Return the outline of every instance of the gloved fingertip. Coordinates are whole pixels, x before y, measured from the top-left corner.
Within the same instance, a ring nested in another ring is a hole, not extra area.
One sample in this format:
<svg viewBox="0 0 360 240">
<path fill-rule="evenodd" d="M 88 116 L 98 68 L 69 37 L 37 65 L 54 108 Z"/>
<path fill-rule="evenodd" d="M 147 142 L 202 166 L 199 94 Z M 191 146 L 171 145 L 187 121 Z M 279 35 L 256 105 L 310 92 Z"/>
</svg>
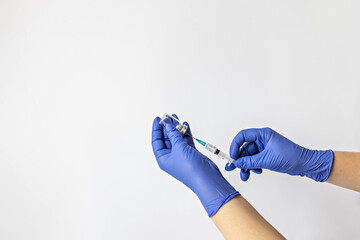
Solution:
<svg viewBox="0 0 360 240">
<path fill-rule="evenodd" d="M 158 117 L 158 116 L 154 118 L 153 123 L 156 124 L 154 123 L 159 124 L 160 120 L 161 120 L 160 117 Z"/>
<path fill-rule="evenodd" d="M 233 141 L 230 146 L 229 153 L 230 157 L 234 159 L 236 159 L 240 157 L 240 150 L 242 149 L 238 148 L 238 147 L 236 143 L 233 142 L 235 141 Z"/>
<path fill-rule="evenodd" d="M 227 171 L 231 171 L 235 169 L 236 168 L 234 164 L 230 164 L 228 162 L 225 166 L 225 170 Z"/>
<path fill-rule="evenodd" d="M 188 127 L 187 128 L 186 133 L 189 133 L 192 137 L 191 129 L 190 131 L 190 126 L 188 122 L 183 122 L 184 125 Z"/>
<path fill-rule="evenodd" d="M 252 169 L 253 172 L 257 174 L 261 174 L 262 173 L 262 169 Z"/>
<path fill-rule="evenodd" d="M 241 180 L 245 182 L 246 181 L 249 179 L 250 175 L 250 171 L 242 169 L 240 172 L 240 176 Z"/>
<path fill-rule="evenodd" d="M 176 114 L 172 114 L 173 117 L 177 119 L 179 119 L 177 115 Z"/>
</svg>

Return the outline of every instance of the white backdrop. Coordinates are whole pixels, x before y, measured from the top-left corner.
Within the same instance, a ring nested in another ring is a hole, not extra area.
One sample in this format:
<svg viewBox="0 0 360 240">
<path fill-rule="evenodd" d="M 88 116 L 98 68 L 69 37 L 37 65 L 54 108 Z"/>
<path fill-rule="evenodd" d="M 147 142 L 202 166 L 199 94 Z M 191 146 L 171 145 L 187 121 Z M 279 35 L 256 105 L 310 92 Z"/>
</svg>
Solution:
<svg viewBox="0 0 360 240">
<path fill-rule="evenodd" d="M 136 1 L 26 0 L 22 1 L 0 0 L 0 239 L 221 239 L 221 235 L 208 217 L 194 194 L 184 186 L 159 169 L 152 153 L 150 136 L 153 117 L 168 112 L 174 112 L 189 122 L 195 135 L 227 151 L 233 138 L 239 130 L 250 127 L 271 127 L 298 143 L 309 148 L 360 151 L 360 56 L 360 1 L 283 1 L 278 0 L 232 1 Z M 252 175 L 248 182 L 241 182 L 238 169 L 230 173 L 223 171 L 224 162 L 210 156 L 221 169 L 226 177 L 264 217 L 289 239 L 359 239 L 360 194 L 328 184 L 316 183 L 308 179 L 265 171 L 260 175 Z"/>
</svg>

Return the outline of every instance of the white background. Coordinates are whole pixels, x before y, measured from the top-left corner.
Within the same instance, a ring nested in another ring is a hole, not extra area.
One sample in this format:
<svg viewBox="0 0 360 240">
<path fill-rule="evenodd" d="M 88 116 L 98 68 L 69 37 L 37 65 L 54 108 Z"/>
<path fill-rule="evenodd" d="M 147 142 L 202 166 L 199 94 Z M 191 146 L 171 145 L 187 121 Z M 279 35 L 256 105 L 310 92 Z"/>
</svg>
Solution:
<svg viewBox="0 0 360 240">
<path fill-rule="evenodd" d="M 239 130 L 250 127 L 271 127 L 296 142 L 309 148 L 360 151 L 360 29 L 360 1 L 279 0 L 231 1 L 92 1 L 70 0 L 60 1 L 0 0 L 0 239 L 221 239 L 221 235 L 206 214 L 196 196 L 182 184 L 160 170 L 152 153 L 150 136 L 153 118 L 166 112 L 177 113 L 180 118 L 189 122 L 195 135 L 208 141 L 227 151 L 233 138 Z M 252 175 L 247 183 L 239 179 L 239 170 L 223 174 L 263 216 L 285 236 L 291 239 L 359 239 L 360 197 L 358 193 L 328 184 L 317 183 L 312 180 L 265 171 L 260 175 Z M 223 171 L 224 162 L 210 156 Z"/>
</svg>

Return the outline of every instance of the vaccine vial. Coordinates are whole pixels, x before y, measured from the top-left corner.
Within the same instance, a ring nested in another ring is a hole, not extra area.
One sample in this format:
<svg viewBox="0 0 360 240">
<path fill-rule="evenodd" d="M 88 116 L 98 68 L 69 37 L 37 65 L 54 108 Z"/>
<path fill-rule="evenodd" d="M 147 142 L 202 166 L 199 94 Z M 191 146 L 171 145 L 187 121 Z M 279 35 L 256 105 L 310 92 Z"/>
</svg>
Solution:
<svg viewBox="0 0 360 240">
<path fill-rule="evenodd" d="M 182 134 L 183 137 L 186 132 L 188 127 L 182 122 L 178 119 L 167 113 L 166 113 L 161 117 L 160 124 L 165 127 L 166 124 L 169 123 L 174 124 L 176 125 L 176 129 Z"/>
</svg>

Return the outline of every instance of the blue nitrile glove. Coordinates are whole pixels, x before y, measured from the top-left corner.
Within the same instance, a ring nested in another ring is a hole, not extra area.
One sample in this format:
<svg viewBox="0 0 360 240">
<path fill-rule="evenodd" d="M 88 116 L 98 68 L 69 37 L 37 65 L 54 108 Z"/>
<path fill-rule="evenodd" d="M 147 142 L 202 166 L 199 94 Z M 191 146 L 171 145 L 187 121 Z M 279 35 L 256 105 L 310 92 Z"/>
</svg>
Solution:
<svg viewBox="0 0 360 240">
<path fill-rule="evenodd" d="M 255 143 L 253 143 L 245 142 L 240 148 L 238 158 L 246 156 L 251 155 L 258 153 L 258 149 Z M 240 172 L 240 177 L 243 181 L 247 181 L 249 179 L 250 175 L 250 171 L 251 170 L 242 168 Z M 231 171 L 235 169 L 237 167 L 233 164 L 227 164 L 226 163 L 225 168 L 227 171 Z M 262 169 L 256 168 L 255 169 L 251 169 L 254 173 L 259 174 L 263 173 L 262 172 Z"/>
<path fill-rule="evenodd" d="M 152 147 L 157 161 L 160 168 L 175 178 L 183 183 L 193 191 L 198 196 L 209 217 L 213 216 L 219 208 L 235 196 L 239 194 L 227 181 L 222 175 L 216 165 L 208 158 L 195 149 L 189 125 L 185 123 L 188 127 L 187 131 L 183 138 L 182 136 L 173 123 L 166 123 L 165 128 L 159 124 L 160 118 L 156 117 L 153 122 L 152 135 Z"/>
<path fill-rule="evenodd" d="M 333 159 L 333 154 L 332 150 L 311 150 L 300 146 L 291 141 L 270 128 L 262 128 L 260 129 L 248 129 L 240 131 L 233 140 L 230 149 L 230 156 L 236 160 L 234 163 L 236 167 L 244 169 L 256 169 L 263 168 L 292 175 L 306 176 L 318 182 L 325 182 L 328 178 L 332 167 Z M 240 148 L 247 141 L 247 146 Z"/>
</svg>

